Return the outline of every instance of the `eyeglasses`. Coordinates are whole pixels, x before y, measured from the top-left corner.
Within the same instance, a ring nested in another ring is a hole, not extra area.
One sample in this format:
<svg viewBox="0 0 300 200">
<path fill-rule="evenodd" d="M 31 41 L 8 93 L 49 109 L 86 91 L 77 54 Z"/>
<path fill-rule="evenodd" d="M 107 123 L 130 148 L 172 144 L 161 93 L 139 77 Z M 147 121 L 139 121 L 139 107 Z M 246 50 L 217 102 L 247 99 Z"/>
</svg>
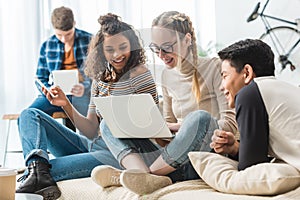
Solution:
<svg viewBox="0 0 300 200">
<path fill-rule="evenodd" d="M 173 51 L 173 47 L 177 42 L 176 40 L 173 44 L 167 45 L 169 44 L 159 46 L 153 43 L 150 44 L 149 47 L 153 53 L 159 54 L 161 50 L 164 53 L 172 53 Z"/>
</svg>

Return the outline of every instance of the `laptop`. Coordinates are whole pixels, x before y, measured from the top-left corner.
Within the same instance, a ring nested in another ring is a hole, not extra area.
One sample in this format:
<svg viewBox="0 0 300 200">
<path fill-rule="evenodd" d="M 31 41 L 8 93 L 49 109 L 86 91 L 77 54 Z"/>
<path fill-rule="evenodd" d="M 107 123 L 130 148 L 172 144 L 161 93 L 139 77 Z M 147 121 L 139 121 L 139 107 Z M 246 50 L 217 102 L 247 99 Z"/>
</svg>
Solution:
<svg viewBox="0 0 300 200">
<path fill-rule="evenodd" d="M 119 138 L 172 138 L 173 136 L 152 97 L 150 94 L 133 94 L 129 95 L 115 96 L 97 97 L 93 97 L 94 102 L 97 108 L 100 112 L 102 116 L 114 137 Z"/>
</svg>

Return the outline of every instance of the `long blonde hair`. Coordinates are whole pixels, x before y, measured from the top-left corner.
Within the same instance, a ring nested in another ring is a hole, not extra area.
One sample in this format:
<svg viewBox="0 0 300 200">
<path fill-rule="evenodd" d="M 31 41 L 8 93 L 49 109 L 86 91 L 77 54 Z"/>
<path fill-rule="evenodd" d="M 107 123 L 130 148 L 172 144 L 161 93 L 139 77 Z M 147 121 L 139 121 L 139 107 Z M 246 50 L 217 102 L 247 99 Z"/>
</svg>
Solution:
<svg viewBox="0 0 300 200">
<path fill-rule="evenodd" d="M 157 26 L 164 28 L 166 28 L 174 31 L 181 34 L 177 34 L 181 40 L 188 33 L 190 33 L 192 41 L 191 40 L 191 44 L 189 47 L 189 51 L 192 51 L 193 61 L 193 70 L 194 68 L 192 83 L 192 91 L 198 103 L 200 100 L 201 95 L 200 92 L 200 88 L 198 80 L 198 73 L 197 69 L 198 63 L 198 54 L 194 29 L 192 25 L 192 23 L 189 17 L 183 13 L 180 13 L 176 11 L 166 11 L 168 12 L 164 12 L 154 19 L 152 23 L 152 27 Z"/>
</svg>

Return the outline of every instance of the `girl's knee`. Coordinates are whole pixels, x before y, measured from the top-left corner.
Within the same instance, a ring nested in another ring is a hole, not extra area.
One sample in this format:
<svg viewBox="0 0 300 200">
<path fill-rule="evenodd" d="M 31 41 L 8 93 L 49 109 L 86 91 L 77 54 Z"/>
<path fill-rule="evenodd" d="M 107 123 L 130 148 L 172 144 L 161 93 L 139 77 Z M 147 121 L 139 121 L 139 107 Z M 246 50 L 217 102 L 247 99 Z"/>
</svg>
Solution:
<svg viewBox="0 0 300 200">
<path fill-rule="evenodd" d="M 208 111 L 202 110 L 196 110 L 198 111 L 194 111 L 190 113 L 186 116 L 186 119 L 197 121 L 210 121 L 212 117 L 211 117 L 210 113 L 206 112 Z"/>
<path fill-rule="evenodd" d="M 26 108 L 28 109 L 24 109 L 21 113 L 18 119 L 18 122 L 23 119 L 31 118 L 32 116 L 36 116 L 39 112 L 39 110 L 34 108 Z"/>
<path fill-rule="evenodd" d="M 18 127 L 20 128 L 20 126 L 25 125 L 26 127 L 28 120 L 30 120 L 35 117 L 36 117 L 39 111 L 38 109 L 32 108 L 26 108 L 28 109 L 24 109 L 20 114 L 20 115 L 17 120 Z"/>
<path fill-rule="evenodd" d="M 189 114 L 185 119 L 186 123 L 189 124 L 194 127 L 202 127 L 206 129 L 209 129 L 212 125 L 210 124 L 215 123 L 215 119 L 213 118 L 209 112 L 202 110 L 198 110 Z"/>
</svg>

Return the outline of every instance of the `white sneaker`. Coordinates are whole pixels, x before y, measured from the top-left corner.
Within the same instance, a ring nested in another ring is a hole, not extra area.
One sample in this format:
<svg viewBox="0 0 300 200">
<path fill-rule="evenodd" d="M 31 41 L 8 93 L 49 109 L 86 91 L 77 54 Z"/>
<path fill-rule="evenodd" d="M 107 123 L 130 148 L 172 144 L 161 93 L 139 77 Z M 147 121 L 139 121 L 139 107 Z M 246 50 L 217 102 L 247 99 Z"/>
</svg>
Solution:
<svg viewBox="0 0 300 200">
<path fill-rule="evenodd" d="M 172 184 L 172 182 L 170 178 L 166 176 L 160 176 L 147 173 L 136 170 L 125 170 L 121 173 L 120 178 L 120 182 L 122 186 L 135 193 L 140 195 L 149 194 L 159 189 L 167 186 Z"/>
<path fill-rule="evenodd" d="M 103 188 L 113 186 L 121 186 L 120 181 L 120 174 L 123 171 L 108 165 L 101 165 L 94 168 L 91 173 L 91 177 L 94 182 L 99 185 Z"/>
</svg>

